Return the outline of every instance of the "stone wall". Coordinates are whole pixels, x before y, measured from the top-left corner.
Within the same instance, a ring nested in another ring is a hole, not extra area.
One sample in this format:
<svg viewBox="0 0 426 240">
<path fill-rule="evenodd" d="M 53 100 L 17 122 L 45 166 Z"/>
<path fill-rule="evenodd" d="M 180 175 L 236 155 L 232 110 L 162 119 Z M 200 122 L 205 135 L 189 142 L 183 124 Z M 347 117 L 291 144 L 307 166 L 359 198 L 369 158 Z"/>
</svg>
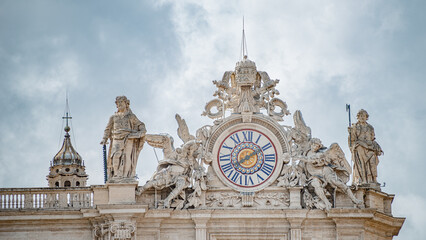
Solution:
<svg viewBox="0 0 426 240">
<path fill-rule="evenodd" d="M 345 194 L 336 192 L 335 207 L 329 210 L 311 209 L 303 208 L 300 203 L 302 198 L 300 188 L 286 190 L 285 198 L 292 198 L 286 204 L 268 205 L 207 205 L 205 201 L 196 209 L 181 209 L 165 208 L 155 203 L 155 195 L 160 201 L 168 194 L 161 191 L 148 191 L 140 196 L 136 196 L 137 184 L 125 184 L 120 188 L 115 183 L 77 190 L 73 189 L 8 189 L 0 189 L 1 202 L 0 219 L 0 239 L 116 239 L 148 239 L 152 240 L 195 239 L 199 240 L 272 239 L 304 240 L 325 239 L 390 239 L 398 233 L 405 219 L 393 217 L 391 211 L 392 195 L 375 190 L 361 188 L 353 191 L 356 196 L 364 199 L 365 204 L 364 208 L 357 208 Z M 57 196 L 43 199 L 42 204 L 37 207 L 32 203 L 18 204 L 21 198 L 15 196 L 35 196 L 35 192 L 40 196 Z M 87 205 L 88 199 L 83 197 L 80 201 L 70 201 L 74 195 L 93 196 Z M 270 188 L 266 191 L 257 193 L 259 197 L 266 193 L 271 197 L 278 188 Z M 60 195 L 66 200 L 59 205 Z"/>
</svg>

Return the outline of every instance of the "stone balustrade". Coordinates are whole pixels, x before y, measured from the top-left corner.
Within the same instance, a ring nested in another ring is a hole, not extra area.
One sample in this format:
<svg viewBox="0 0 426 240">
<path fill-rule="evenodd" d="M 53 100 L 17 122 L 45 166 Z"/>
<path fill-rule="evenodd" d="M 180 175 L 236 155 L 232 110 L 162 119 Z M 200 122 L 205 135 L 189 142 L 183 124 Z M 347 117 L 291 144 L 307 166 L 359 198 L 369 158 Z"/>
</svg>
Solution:
<svg viewBox="0 0 426 240">
<path fill-rule="evenodd" d="M 84 188 L 80 187 L 78 188 L 0 188 L 0 210 L 4 210 L 9 209 L 13 210 L 22 209 L 61 209 L 78 210 L 84 208 L 94 208 L 93 199 L 93 190 L 89 187 Z"/>
</svg>

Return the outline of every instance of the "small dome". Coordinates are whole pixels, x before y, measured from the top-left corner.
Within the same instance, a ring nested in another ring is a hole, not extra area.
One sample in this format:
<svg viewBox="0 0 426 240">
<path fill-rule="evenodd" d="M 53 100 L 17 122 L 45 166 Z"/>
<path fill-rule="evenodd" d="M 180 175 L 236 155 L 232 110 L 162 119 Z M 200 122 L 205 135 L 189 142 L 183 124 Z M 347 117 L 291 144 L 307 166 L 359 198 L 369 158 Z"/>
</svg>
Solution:
<svg viewBox="0 0 426 240">
<path fill-rule="evenodd" d="M 73 147 L 70 140 L 69 129 L 65 129 L 66 132 L 64 140 L 62 147 L 59 151 L 54 157 L 53 160 L 53 164 L 54 166 L 59 165 L 69 165 L 74 164 L 81 165 L 82 163 L 82 159 L 81 157 Z"/>
</svg>

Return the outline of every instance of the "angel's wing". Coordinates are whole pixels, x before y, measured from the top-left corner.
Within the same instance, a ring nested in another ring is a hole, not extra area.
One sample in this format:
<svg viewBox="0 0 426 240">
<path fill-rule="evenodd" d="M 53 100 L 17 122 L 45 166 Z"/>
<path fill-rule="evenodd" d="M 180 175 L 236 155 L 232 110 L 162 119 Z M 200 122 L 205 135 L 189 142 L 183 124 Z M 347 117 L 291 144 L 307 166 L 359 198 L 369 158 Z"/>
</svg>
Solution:
<svg viewBox="0 0 426 240">
<path fill-rule="evenodd" d="M 327 156 L 330 160 L 332 165 L 338 166 L 340 168 L 336 168 L 336 172 L 339 178 L 346 183 L 349 181 L 349 177 L 352 172 L 351 166 L 350 165 L 346 159 L 343 151 L 340 146 L 336 143 L 332 143 L 326 153 Z"/>
<path fill-rule="evenodd" d="M 177 130 L 178 135 L 182 140 L 185 143 L 191 140 L 194 140 L 195 138 L 194 136 L 189 133 L 189 129 L 184 119 L 181 118 L 179 114 L 175 114 L 177 115 L 175 117 L 178 123 L 178 127 L 179 126 Z"/>
<path fill-rule="evenodd" d="M 222 78 L 222 82 L 227 84 L 227 86 L 231 77 L 231 74 L 234 72 L 230 71 L 226 71 L 225 73 L 224 71 L 224 74 Z"/>
<path fill-rule="evenodd" d="M 299 131 L 306 135 L 308 138 L 309 140 L 311 137 L 311 131 L 310 127 L 308 127 L 305 123 L 300 110 L 296 110 L 296 111 L 293 116 L 295 128 Z"/>
<path fill-rule="evenodd" d="M 263 82 L 264 83 L 271 81 L 271 80 L 268 74 L 266 73 L 268 72 L 258 71 L 259 75 L 260 75 Z"/>
</svg>

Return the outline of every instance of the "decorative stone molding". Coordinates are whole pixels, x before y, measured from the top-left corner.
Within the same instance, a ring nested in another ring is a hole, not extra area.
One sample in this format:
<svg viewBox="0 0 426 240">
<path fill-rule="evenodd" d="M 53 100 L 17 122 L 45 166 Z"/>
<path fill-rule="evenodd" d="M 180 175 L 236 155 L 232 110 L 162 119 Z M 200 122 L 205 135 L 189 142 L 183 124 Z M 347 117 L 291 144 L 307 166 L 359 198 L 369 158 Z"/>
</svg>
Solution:
<svg viewBox="0 0 426 240">
<path fill-rule="evenodd" d="M 114 221 L 110 222 L 108 221 L 105 223 L 100 223 L 94 224 L 93 228 L 93 232 L 94 240 L 132 240 L 136 239 L 136 224 L 130 221 Z"/>
<path fill-rule="evenodd" d="M 288 191 L 262 191 L 257 193 L 247 192 L 238 193 L 233 191 L 222 192 L 220 191 L 214 192 L 208 191 L 206 198 L 206 208 L 248 208 L 253 207 L 263 209 L 272 209 L 270 208 L 284 209 L 289 207 L 290 201 L 289 195 Z"/>
<path fill-rule="evenodd" d="M 121 240 L 125 240 L 136 239 L 135 236 L 136 227 L 134 223 L 128 222 L 122 222 L 116 223 L 116 222 L 111 224 L 110 230 L 114 239 Z"/>
<path fill-rule="evenodd" d="M 274 97 L 280 93 L 275 87 L 279 82 L 279 80 L 271 80 L 266 72 L 261 71 L 257 71 L 255 63 L 246 57 L 236 64 L 235 71 L 226 71 L 223 76 L 221 81 L 213 81 L 218 90 L 212 95 L 217 98 L 207 103 L 204 111 L 202 115 L 215 119 L 225 116 L 225 110 L 231 110 L 235 114 L 241 114 L 243 122 L 251 122 L 255 112 L 259 113 L 261 109 L 266 109 L 269 116 L 277 121 L 283 121 L 283 117 L 290 114 L 287 108 L 287 104 L 283 101 Z M 218 112 L 212 112 L 212 108 L 216 108 Z M 275 111 L 277 107 L 281 111 Z"/>
<path fill-rule="evenodd" d="M 249 207 L 253 206 L 253 202 L 255 193 L 253 192 L 242 192 L 241 194 L 242 202 L 242 206 L 245 207 Z"/>
</svg>

